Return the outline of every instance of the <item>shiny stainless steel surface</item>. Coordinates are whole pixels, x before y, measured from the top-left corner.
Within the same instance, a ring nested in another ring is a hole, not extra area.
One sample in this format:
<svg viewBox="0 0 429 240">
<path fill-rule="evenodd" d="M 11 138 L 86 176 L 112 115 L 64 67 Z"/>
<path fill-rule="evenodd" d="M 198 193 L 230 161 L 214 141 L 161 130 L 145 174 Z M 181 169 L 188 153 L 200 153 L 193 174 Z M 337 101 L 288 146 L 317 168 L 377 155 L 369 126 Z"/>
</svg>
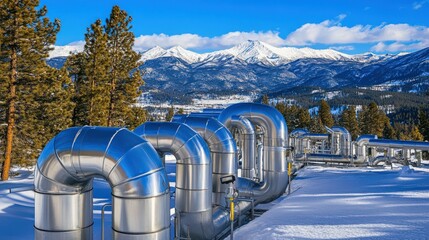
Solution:
<svg viewBox="0 0 429 240">
<path fill-rule="evenodd" d="M 143 238 L 163 232 L 170 227 L 169 216 L 169 211 L 154 211 L 151 207 L 156 199 L 156 206 L 169 207 L 169 189 L 166 172 L 156 151 L 147 141 L 126 129 L 99 127 L 84 127 L 80 128 L 71 128 L 60 133 L 49 142 L 42 152 L 37 163 L 35 173 L 35 230 L 37 239 L 92 239 L 92 186 L 92 179 L 96 176 L 103 177 L 111 185 L 114 202 L 113 207 L 113 233 L 129 234 Z"/>
<path fill-rule="evenodd" d="M 417 141 L 407 141 L 401 140 L 381 139 L 370 139 L 368 143 L 367 142 L 367 146 L 376 147 L 384 147 L 396 149 L 416 149 L 428 151 L 429 149 L 429 142 Z"/>
<path fill-rule="evenodd" d="M 377 136 L 375 135 L 360 135 L 356 140 L 354 146 L 356 149 L 356 158 L 355 162 L 362 163 L 364 163 L 366 160 L 367 162 L 367 145 L 371 139 L 377 139 Z"/>
<path fill-rule="evenodd" d="M 350 158 L 345 156 L 333 154 L 323 154 L 311 153 L 311 154 L 304 155 L 306 154 L 297 154 L 295 157 L 295 161 L 302 161 L 317 162 L 321 162 L 332 163 L 330 162 L 339 163 L 351 163 L 351 162 Z M 357 163 L 356 160 L 355 163 Z"/>
<path fill-rule="evenodd" d="M 289 147 L 293 148 L 293 152 L 295 153 L 299 152 L 299 149 L 302 149 L 302 145 L 301 147 L 302 142 L 301 139 L 297 139 L 301 136 L 305 134 L 310 133 L 305 129 L 300 128 L 293 130 L 289 135 Z"/>
<path fill-rule="evenodd" d="M 196 117 L 184 117 L 179 120 L 175 119 L 172 121 L 183 123 L 187 125 L 201 135 L 208 145 L 210 150 L 213 167 L 213 171 L 212 175 L 213 179 L 213 204 L 220 205 L 226 207 L 225 195 L 228 185 L 224 184 L 221 184 L 220 177 L 227 175 L 233 175 L 237 177 L 237 162 L 235 158 L 237 149 L 235 141 L 230 131 L 216 119 L 212 118 Z"/>
<path fill-rule="evenodd" d="M 134 129 L 134 132 L 148 140 L 159 152 L 164 153 L 168 152 L 172 154 L 176 157 L 177 164 L 176 181 L 176 196 L 175 200 L 176 216 L 180 218 L 180 232 L 182 237 L 186 237 L 188 232 L 192 239 L 212 239 L 217 233 L 216 229 L 224 230 L 230 222 L 228 220 L 218 221 L 214 221 L 212 206 L 212 165 L 209 148 L 203 138 L 196 132 L 187 125 L 181 123 L 165 122 L 148 122 Z M 229 214 L 223 213 L 224 218 L 228 218 Z M 222 224 L 226 223 L 226 226 L 217 226 L 218 223 Z M 207 134 L 212 134 L 208 131 Z"/>
<path fill-rule="evenodd" d="M 241 176 L 247 178 L 251 178 L 255 177 L 255 171 L 256 166 L 255 161 L 256 154 L 255 153 L 256 144 L 255 139 L 255 133 L 254 128 L 250 121 L 246 118 L 241 116 L 232 116 L 231 118 L 229 130 L 232 131 L 235 129 L 239 132 L 240 136 L 239 143 L 240 141 L 242 160 L 242 169 Z"/>
<path fill-rule="evenodd" d="M 255 198 L 255 204 L 262 202 L 266 202 L 277 198 L 284 193 L 288 182 L 287 169 L 287 163 L 285 151 L 288 144 L 288 139 L 287 126 L 283 116 L 274 108 L 267 105 L 251 103 L 239 103 L 228 107 L 219 115 L 218 120 L 230 129 L 235 116 L 244 117 L 250 120 L 253 125 L 262 129 L 264 135 L 263 140 L 263 151 L 264 171 L 263 169 L 264 182 L 259 184 L 251 183 L 245 180 L 238 180 L 237 187 L 243 196 L 249 196 Z"/>
<path fill-rule="evenodd" d="M 351 147 L 352 149 L 352 140 L 351 135 L 347 129 L 343 127 L 337 126 L 332 127 L 332 129 L 338 137 L 339 143 L 337 148 L 338 148 L 337 154 L 344 156 L 351 156 L 352 154 Z M 333 151 L 332 154 L 334 154 Z"/>
</svg>

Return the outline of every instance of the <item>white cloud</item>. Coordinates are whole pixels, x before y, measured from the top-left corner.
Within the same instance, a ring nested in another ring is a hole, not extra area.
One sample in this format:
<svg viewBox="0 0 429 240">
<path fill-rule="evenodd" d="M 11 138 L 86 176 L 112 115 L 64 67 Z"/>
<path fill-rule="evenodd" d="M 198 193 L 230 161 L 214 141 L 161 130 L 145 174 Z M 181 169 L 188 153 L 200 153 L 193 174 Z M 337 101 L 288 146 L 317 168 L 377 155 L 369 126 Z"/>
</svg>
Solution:
<svg viewBox="0 0 429 240">
<path fill-rule="evenodd" d="M 375 44 L 371 49 L 372 51 L 383 52 L 393 52 L 418 50 L 429 46 L 429 28 L 426 26 L 415 26 L 407 24 L 388 24 L 384 23 L 377 26 L 366 25 L 344 26 L 340 22 L 347 17 L 344 13 L 332 20 L 326 20 L 319 23 L 306 23 L 291 33 L 284 39 L 279 36 L 279 32 L 271 31 L 258 31 L 244 32 L 236 31 L 213 37 L 207 37 L 189 33 L 174 35 L 161 34 L 143 35 L 136 37 L 135 42 L 134 49 L 138 51 L 144 51 L 150 48 L 157 46 L 168 48 L 179 45 L 185 48 L 200 51 L 206 51 L 223 49 L 231 47 L 241 43 L 247 40 L 259 40 L 278 47 L 287 46 L 309 46 L 317 44 L 324 44 L 330 46 L 331 49 L 352 51 L 356 48 L 355 44 Z M 50 57 L 61 56 L 66 56 L 71 51 L 83 51 L 84 41 L 80 41 L 63 46 L 56 46 L 54 51 L 51 52 Z"/>
<path fill-rule="evenodd" d="M 345 45 L 341 46 L 332 46 L 328 48 L 339 51 L 351 51 L 355 49 L 354 46 L 350 45 Z"/>
<path fill-rule="evenodd" d="M 232 32 L 219 36 L 212 37 L 212 38 L 200 36 L 196 34 L 191 34 L 169 35 L 164 34 L 142 35 L 136 38 L 134 48 L 139 51 L 142 51 L 155 46 L 159 46 L 164 48 L 168 48 L 179 45 L 185 48 L 200 50 L 215 49 L 222 49 L 233 46 L 248 40 L 258 40 L 263 41 L 275 46 L 280 46 L 284 44 L 284 40 L 280 37 L 278 32 L 269 31 L 265 32 L 240 32 Z"/>
<path fill-rule="evenodd" d="M 376 26 L 366 25 L 342 26 L 339 20 L 344 19 L 344 15 L 340 15 L 336 21 L 326 20 L 320 23 L 308 23 L 303 25 L 293 32 L 289 34 L 285 40 L 286 44 L 297 46 L 302 46 L 316 44 L 352 44 L 377 43 L 377 45 L 373 47 L 374 50 L 378 49 L 381 51 L 400 51 L 422 49 L 420 48 L 429 47 L 427 39 L 429 39 L 429 28 L 425 26 L 412 26 L 408 24 L 383 24 Z M 384 42 L 395 42 L 388 45 Z"/>
<path fill-rule="evenodd" d="M 416 10 L 417 10 L 423 7 L 424 3 L 425 4 L 429 2 L 426 0 L 424 1 L 414 2 L 413 5 L 413 9 Z"/>
<path fill-rule="evenodd" d="M 389 44 L 389 43 L 380 42 L 375 45 L 371 47 L 371 51 L 378 52 L 400 52 L 417 50 L 429 47 L 429 41 L 420 41 L 422 42 L 408 43 L 394 42 Z"/>
</svg>

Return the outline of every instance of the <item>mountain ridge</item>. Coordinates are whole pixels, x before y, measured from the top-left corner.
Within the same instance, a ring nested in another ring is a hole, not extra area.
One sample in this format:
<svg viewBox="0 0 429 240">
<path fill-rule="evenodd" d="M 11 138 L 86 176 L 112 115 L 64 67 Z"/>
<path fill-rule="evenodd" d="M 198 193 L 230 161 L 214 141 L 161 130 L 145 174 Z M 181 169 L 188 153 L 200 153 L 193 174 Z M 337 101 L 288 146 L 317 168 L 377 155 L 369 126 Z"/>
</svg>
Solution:
<svg viewBox="0 0 429 240">
<path fill-rule="evenodd" d="M 276 48 L 261 42 L 249 41 L 235 47 L 225 50 L 202 54 L 198 54 L 180 47 L 174 47 L 166 50 L 160 47 L 156 47 L 145 52 L 142 57 L 144 64 L 139 68 L 145 72 L 144 77 L 146 85 L 142 87 L 144 91 L 154 95 L 154 99 L 161 99 L 180 103 L 181 99 L 188 99 L 196 94 L 224 95 L 229 94 L 262 94 L 285 91 L 292 88 L 313 86 L 325 89 L 358 88 L 364 88 L 382 91 L 411 92 L 426 92 L 429 88 L 429 48 L 407 54 L 387 55 L 378 55 L 371 53 L 352 55 L 342 54 L 333 50 L 324 51 L 305 48 L 306 55 L 293 48 Z M 54 58 L 47 60 L 50 65 L 59 68 L 66 58 Z M 285 58 L 290 55 L 290 59 Z M 285 53 L 294 53 L 289 55 Z"/>
</svg>

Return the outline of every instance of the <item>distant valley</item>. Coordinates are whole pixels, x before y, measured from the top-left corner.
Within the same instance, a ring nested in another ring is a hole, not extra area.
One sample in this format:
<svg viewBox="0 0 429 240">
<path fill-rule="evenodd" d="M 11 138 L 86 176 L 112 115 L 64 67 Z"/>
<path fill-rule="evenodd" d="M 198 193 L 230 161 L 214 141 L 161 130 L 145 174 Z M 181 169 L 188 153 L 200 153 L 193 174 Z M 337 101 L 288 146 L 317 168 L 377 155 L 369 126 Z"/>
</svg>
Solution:
<svg viewBox="0 0 429 240">
<path fill-rule="evenodd" d="M 272 96 L 280 96 L 300 87 L 314 87 L 328 91 L 358 88 L 380 91 L 386 91 L 412 93 L 423 93 L 429 89 L 429 48 L 408 54 L 388 55 L 378 55 L 371 53 L 356 55 L 349 55 L 329 49 L 325 50 L 317 50 L 309 48 L 278 48 L 259 41 L 248 41 L 229 49 L 204 54 L 200 54 L 178 47 L 167 49 L 156 47 L 142 53 L 142 59 L 144 63 L 140 68 L 145 72 L 144 77 L 146 83 L 143 87 L 147 97 L 153 102 L 176 104 L 191 104 L 193 98 L 200 96 L 224 96 L 237 94 L 248 95 L 255 95 L 268 94 Z M 64 63 L 65 57 L 47 59 L 49 65 L 60 68 Z"/>
</svg>

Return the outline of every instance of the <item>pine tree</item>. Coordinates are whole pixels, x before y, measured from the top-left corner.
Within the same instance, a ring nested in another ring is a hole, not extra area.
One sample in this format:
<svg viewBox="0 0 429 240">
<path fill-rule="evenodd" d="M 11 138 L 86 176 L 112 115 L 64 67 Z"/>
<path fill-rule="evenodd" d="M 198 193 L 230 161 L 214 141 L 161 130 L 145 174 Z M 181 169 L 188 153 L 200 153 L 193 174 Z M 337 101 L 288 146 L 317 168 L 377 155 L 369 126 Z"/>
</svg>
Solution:
<svg viewBox="0 0 429 240">
<path fill-rule="evenodd" d="M 362 111 L 360 112 L 359 117 L 359 121 L 361 128 L 361 133 L 364 134 L 373 134 L 378 136 L 379 137 L 383 137 L 383 133 L 386 123 L 386 117 L 388 120 L 388 118 L 383 111 L 379 110 L 377 105 L 374 101 L 367 106 L 364 106 Z"/>
<path fill-rule="evenodd" d="M 261 102 L 262 104 L 269 105 L 269 99 L 268 95 L 264 94 L 266 95 L 263 95 Z"/>
<path fill-rule="evenodd" d="M 127 127 L 132 130 L 133 129 L 139 126 L 145 122 L 147 121 L 147 117 L 149 116 L 146 110 L 138 106 L 133 106 L 132 108 L 131 106 L 131 111 L 128 119 L 127 120 Z"/>
<path fill-rule="evenodd" d="M 388 139 L 396 139 L 396 132 L 394 128 L 392 126 L 390 122 L 390 120 L 383 112 L 382 116 L 384 123 L 383 134 L 383 138 Z"/>
<path fill-rule="evenodd" d="M 413 125 L 411 131 L 410 136 L 411 140 L 422 141 L 424 140 L 424 137 L 420 132 L 417 126 Z"/>
<path fill-rule="evenodd" d="M 299 123 L 297 127 L 299 128 L 303 128 L 308 129 L 310 127 L 311 123 L 311 117 L 308 110 L 303 108 L 299 108 L 298 111 L 298 121 Z"/>
<path fill-rule="evenodd" d="M 343 111 L 340 117 L 339 121 L 339 125 L 345 127 L 350 133 L 352 137 L 352 139 L 356 139 L 359 136 L 360 132 L 359 126 L 356 115 L 356 110 L 355 106 L 349 106 L 348 108 Z"/>
<path fill-rule="evenodd" d="M 423 135 L 424 139 L 425 140 L 429 140 L 429 119 L 426 112 L 422 109 L 420 109 L 419 112 L 419 121 L 418 125 L 420 133 Z"/>
<path fill-rule="evenodd" d="M 29 102 L 34 96 L 31 95 L 35 86 L 37 85 L 41 75 L 47 67 L 44 60 L 48 55 L 50 48 L 55 42 L 56 34 L 59 30 L 59 20 L 52 22 L 46 17 L 47 9 L 45 6 L 38 9 L 39 0 L 4 0 L 0 6 L 0 23 L 1 43 L 0 54 L 2 74 L 1 78 L 6 80 L 7 88 L 5 103 L 7 130 L 6 128 L 5 158 L 3 163 L 2 176 L 2 180 L 7 180 L 9 175 L 10 166 L 12 159 L 19 151 L 12 151 L 21 140 L 31 141 L 31 139 L 20 138 L 19 134 L 25 134 L 20 131 L 15 131 L 27 124 L 34 124 L 33 116 L 27 111 L 37 106 L 37 103 Z M 25 155 L 29 146 L 23 145 L 19 152 Z M 30 137 L 38 134 L 32 133 Z M 15 138 L 14 132 L 18 133 Z"/>
<path fill-rule="evenodd" d="M 81 100 L 76 103 L 89 105 L 85 107 L 78 104 L 76 107 L 82 109 L 87 109 L 87 112 L 81 114 L 86 117 L 83 124 L 94 125 L 107 126 L 108 108 L 109 101 L 110 85 L 107 73 L 109 69 L 109 62 L 107 46 L 107 36 L 104 32 L 101 20 L 98 20 L 92 24 L 85 35 L 85 45 L 83 53 L 84 63 L 85 63 L 84 70 L 85 77 L 83 83 L 77 83 L 77 89 L 79 89 Z"/>
<path fill-rule="evenodd" d="M 332 127 L 334 125 L 334 121 L 333 117 L 331 113 L 329 104 L 324 100 L 321 100 L 320 105 L 319 112 L 319 116 L 323 125 L 328 127 Z"/>
<path fill-rule="evenodd" d="M 89 96 L 90 96 L 87 92 L 89 88 L 87 87 L 88 83 L 85 73 L 85 62 L 84 53 L 83 52 L 79 53 L 73 53 L 68 57 L 64 66 L 68 71 L 72 80 L 74 83 L 74 92 L 73 101 L 75 105 L 73 112 L 72 121 L 74 126 L 78 126 L 89 125 L 88 120 L 89 104 L 85 104 L 89 101 Z"/>
<path fill-rule="evenodd" d="M 309 128 L 309 131 L 313 133 L 326 133 L 325 125 L 322 123 L 321 119 L 318 115 L 314 115 L 311 119 L 311 124 Z"/>
<path fill-rule="evenodd" d="M 166 113 L 165 121 L 169 121 L 167 122 L 171 121 L 171 120 L 173 117 L 175 113 L 174 112 L 174 106 L 171 106 L 168 110 L 167 115 Z"/>
<path fill-rule="evenodd" d="M 133 49 L 135 35 L 130 31 L 132 27 L 131 24 L 132 19 L 125 11 L 120 9 L 118 6 L 114 6 L 104 28 L 108 39 L 107 43 L 109 60 L 109 65 L 108 78 L 110 82 L 109 103 L 107 121 L 107 126 L 129 126 L 128 120 L 131 115 L 137 113 L 132 111 L 132 106 L 136 101 L 137 97 L 141 94 L 140 88 L 144 83 L 138 67 L 142 64 L 139 62 L 141 55 L 136 52 Z"/>
</svg>

